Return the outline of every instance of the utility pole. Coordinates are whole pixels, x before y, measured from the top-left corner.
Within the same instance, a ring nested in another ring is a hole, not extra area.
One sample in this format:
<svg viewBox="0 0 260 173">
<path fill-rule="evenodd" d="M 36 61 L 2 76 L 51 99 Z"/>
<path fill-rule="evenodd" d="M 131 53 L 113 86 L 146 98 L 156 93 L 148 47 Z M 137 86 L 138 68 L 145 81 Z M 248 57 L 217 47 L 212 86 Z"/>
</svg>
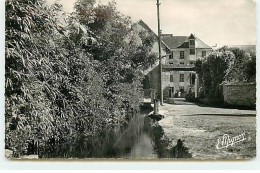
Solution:
<svg viewBox="0 0 260 173">
<path fill-rule="evenodd" d="M 163 94 L 162 79 L 162 65 L 161 58 L 162 60 L 161 53 L 161 35 L 160 20 L 160 10 L 159 12 L 160 8 L 159 10 L 160 3 L 159 0 L 157 0 L 157 9 L 158 25 L 158 37 L 159 53 L 159 83 L 160 87 L 159 88 L 159 94 L 161 107 L 163 104 Z"/>
</svg>

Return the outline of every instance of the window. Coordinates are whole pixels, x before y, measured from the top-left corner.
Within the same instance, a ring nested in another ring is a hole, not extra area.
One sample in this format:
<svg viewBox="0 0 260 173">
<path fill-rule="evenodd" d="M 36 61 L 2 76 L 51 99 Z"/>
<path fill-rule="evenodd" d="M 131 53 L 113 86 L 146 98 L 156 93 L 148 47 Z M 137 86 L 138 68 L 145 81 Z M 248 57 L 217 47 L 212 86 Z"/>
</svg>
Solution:
<svg viewBox="0 0 260 173">
<path fill-rule="evenodd" d="M 184 74 L 180 74 L 180 82 L 184 82 Z"/>
<path fill-rule="evenodd" d="M 184 51 L 180 51 L 180 59 L 184 59 Z"/>
<path fill-rule="evenodd" d="M 190 40 L 190 45 L 195 45 L 195 40 Z"/>
<path fill-rule="evenodd" d="M 173 79 L 173 75 L 170 75 L 170 82 L 174 82 Z"/>
<path fill-rule="evenodd" d="M 173 59 L 173 53 L 171 52 L 169 56 L 169 59 Z"/>
<path fill-rule="evenodd" d="M 170 61 L 169 65 L 173 65 L 172 61 L 171 63 Z"/>
<path fill-rule="evenodd" d="M 195 83 L 196 75 L 194 73 L 190 73 L 190 83 L 191 85 L 195 85 Z"/>
<path fill-rule="evenodd" d="M 195 55 L 195 49 L 190 49 L 190 55 Z"/>
<path fill-rule="evenodd" d="M 184 65 L 184 62 L 180 62 L 180 65 Z"/>
<path fill-rule="evenodd" d="M 184 92 L 184 86 L 179 86 L 179 88 L 180 92 Z"/>
<path fill-rule="evenodd" d="M 190 61 L 190 65 L 193 65 L 194 63 L 194 61 Z"/>
<path fill-rule="evenodd" d="M 206 55 L 206 51 L 202 51 L 202 57 L 205 57 Z"/>
</svg>

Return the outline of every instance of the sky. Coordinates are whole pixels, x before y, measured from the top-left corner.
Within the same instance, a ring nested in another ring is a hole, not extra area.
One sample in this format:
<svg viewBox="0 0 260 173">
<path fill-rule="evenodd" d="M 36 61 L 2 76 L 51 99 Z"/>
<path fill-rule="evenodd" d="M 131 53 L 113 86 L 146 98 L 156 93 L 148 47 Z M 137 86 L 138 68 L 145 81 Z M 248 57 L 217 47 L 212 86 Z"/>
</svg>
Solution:
<svg viewBox="0 0 260 173">
<path fill-rule="evenodd" d="M 218 46 L 229 45 L 256 45 L 256 5 L 255 0 L 160 0 L 160 15 L 162 34 L 172 34 L 176 36 L 187 36 L 193 33 L 204 42 L 211 46 L 218 45 Z M 156 0 L 116 0 L 118 10 L 123 14 L 131 17 L 133 21 L 143 20 L 153 31 L 157 33 L 157 21 Z M 76 0 L 58 0 L 63 6 L 65 12 L 73 12 L 73 4 Z M 106 4 L 109 0 L 97 0 L 98 2 Z M 50 3 L 55 1 L 53 0 L 47 0 Z"/>
</svg>

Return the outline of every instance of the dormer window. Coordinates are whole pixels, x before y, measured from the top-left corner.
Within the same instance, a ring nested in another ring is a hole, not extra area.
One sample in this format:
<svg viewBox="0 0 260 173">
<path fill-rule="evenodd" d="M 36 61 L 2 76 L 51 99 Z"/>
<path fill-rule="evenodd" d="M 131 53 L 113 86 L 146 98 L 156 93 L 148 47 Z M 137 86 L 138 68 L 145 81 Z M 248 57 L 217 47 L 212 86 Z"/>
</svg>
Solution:
<svg viewBox="0 0 260 173">
<path fill-rule="evenodd" d="M 194 46 L 195 44 L 195 40 L 190 40 L 189 43 L 190 41 L 190 45 Z"/>
<path fill-rule="evenodd" d="M 173 54 L 172 51 L 169 55 L 169 59 L 173 59 Z"/>
</svg>

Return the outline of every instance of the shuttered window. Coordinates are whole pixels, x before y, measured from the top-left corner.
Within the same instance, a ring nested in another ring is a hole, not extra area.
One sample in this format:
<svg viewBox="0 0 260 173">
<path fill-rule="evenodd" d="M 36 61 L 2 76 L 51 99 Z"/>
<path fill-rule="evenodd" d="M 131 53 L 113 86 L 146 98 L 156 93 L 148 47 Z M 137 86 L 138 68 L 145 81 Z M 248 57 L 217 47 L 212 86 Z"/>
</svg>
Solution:
<svg viewBox="0 0 260 173">
<path fill-rule="evenodd" d="M 183 82 L 184 82 L 184 74 L 180 74 L 180 80 L 178 81 Z"/>
</svg>

